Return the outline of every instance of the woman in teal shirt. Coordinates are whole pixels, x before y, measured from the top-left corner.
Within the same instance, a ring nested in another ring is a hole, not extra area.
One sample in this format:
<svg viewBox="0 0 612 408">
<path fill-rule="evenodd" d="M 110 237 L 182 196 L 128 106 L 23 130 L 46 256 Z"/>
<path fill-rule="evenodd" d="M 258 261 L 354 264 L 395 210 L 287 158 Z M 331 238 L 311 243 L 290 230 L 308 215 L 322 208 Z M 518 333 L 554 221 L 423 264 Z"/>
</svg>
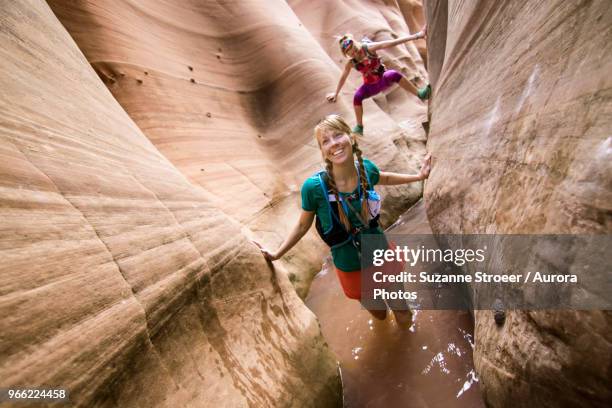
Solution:
<svg viewBox="0 0 612 408">
<path fill-rule="evenodd" d="M 430 169 L 430 157 L 426 158 L 419 174 L 414 175 L 386 172 L 381 172 L 374 163 L 364 158 L 348 125 L 339 115 L 328 115 L 315 128 L 315 136 L 326 164 L 326 170 L 315 174 L 306 180 L 301 188 L 302 210 L 299 220 L 288 236 L 275 252 L 260 247 L 265 258 L 271 261 L 277 260 L 293 247 L 308 231 L 316 217 L 317 230 L 324 241 L 330 246 L 335 269 L 346 296 L 353 299 L 361 300 L 361 265 L 359 245 L 361 234 L 384 234 L 378 223 L 378 214 L 380 207 L 380 200 L 373 188 L 375 184 L 386 185 L 396 185 L 424 180 L 428 177 Z M 386 317 L 387 310 L 369 310 L 377 318 L 382 320 Z M 400 321 L 406 320 L 406 314 L 395 311 L 396 317 Z"/>
</svg>

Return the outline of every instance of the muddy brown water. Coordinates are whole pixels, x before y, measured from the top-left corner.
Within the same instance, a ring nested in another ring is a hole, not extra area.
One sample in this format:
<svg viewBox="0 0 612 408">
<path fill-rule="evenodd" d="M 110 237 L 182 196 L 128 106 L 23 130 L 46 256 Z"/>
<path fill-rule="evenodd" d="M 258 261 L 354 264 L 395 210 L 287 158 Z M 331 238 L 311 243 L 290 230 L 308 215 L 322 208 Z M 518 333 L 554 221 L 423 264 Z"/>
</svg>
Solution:
<svg viewBox="0 0 612 408">
<path fill-rule="evenodd" d="M 345 407 L 382 407 L 386 408 L 405 407 L 425 408 L 434 407 L 484 407 L 472 360 L 473 340 L 473 321 L 468 311 L 414 311 L 412 325 L 399 326 L 390 314 L 384 322 L 376 320 L 356 301 L 345 297 L 334 272 L 328 262 L 312 283 L 306 304 L 318 317 L 324 337 L 338 359 L 341 370 Z M 394 234 L 431 234 L 425 213 L 424 205 L 420 202 L 401 217 L 390 229 Z"/>
</svg>

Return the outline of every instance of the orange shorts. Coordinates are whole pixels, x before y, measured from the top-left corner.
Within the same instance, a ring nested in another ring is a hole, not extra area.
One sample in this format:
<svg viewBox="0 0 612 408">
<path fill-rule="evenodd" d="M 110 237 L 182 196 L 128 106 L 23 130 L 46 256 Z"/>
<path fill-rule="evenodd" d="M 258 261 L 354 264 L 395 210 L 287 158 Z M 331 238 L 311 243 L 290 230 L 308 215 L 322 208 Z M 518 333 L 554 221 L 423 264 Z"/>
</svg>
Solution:
<svg viewBox="0 0 612 408">
<path fill-rule="evenodd" d="M 336 267 L 335 270 L 343 290 L 347 298 L 359 300 L 361 299 L 361 272 L 359 269 L 358 271 L 346 272 L 341 270 Z"/>
<path fill-rule="evenodd" d="M 361 300 L 362 296 L 362 274 L 361 270 L 353 271 L 343 271 L 335 267 L 336 273 L 346 297 L 357 300 Z M 398 274 L 403 270 L 404 264 L 403 262 L 388 262 L 381 268 L 384 275 Z M 387 284 L 368 282 L 366 290 L 372 292 L 375 287 L 386 287 Z M 389 248 L 394 249 L 395 245 L 391 244 Z M 373 269 L 380 270 L 380 268 L 372 266 Z M 371 273 L 367 273 L 366 276 L 371 276 Z M 368 268 L 367 272 L 373 272 Z"/>
</svg>

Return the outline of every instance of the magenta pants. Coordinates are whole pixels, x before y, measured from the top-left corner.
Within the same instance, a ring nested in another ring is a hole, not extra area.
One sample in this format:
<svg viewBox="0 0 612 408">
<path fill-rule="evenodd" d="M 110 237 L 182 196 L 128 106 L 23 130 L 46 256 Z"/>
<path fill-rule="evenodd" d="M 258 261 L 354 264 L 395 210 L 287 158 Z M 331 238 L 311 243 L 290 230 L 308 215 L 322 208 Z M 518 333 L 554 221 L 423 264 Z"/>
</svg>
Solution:
<svg viewBox="0 0 612 408">
<path fill-rule="evenodd" d="M 395 83 L 397 83 L 402 79 L 402 74 L 395 70 L 386 70 L 380 80 L 374 83 L 366 84 L 365 83 L 360 86 L 355 93 L 353 103 L 356 106 L 361 106 L 364 99 L 371 97 L 387 89 Z"/>
</svg>

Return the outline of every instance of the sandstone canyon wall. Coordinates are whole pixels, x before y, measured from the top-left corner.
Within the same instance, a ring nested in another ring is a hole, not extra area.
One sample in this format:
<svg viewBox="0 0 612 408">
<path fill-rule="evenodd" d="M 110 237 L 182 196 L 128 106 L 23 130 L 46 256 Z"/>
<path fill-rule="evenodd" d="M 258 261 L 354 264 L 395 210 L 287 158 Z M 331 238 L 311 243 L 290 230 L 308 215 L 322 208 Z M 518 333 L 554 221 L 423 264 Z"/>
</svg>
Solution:
<svg viewBox="0 0 612 408">
<path fill-rule="evenodd" d="M 3 2 L 1 39 L 0 160 L 1 217 L 0 370 L 3 386 L 44 384 L 69 388 L 72 401 L 79 406 L 262 406 L 334 406 L 339 399 L 335 362 L 323 342 L 314 315 L 304 307 L 284 274 L 269 269 L 258 251 L 241 232 L 241 226 L 220 211 L 210 193 L 193 184 L 158 151 L 107 90 L 66 31 L 44 2 Z"/>
<path fill-rule="evenodd" d="M 80 406 L 283 406 L 335 406 L 339 400 L 336 365 L 322 338 L 315 318 L 296 295 L 291 279 L 302 296 L 326 251 L 317 239 L 309 238 L 272 269 L 248 238 L 257 237 L 270 246 L 279 244 L 299 211 L 300 181 L 320 166 L 320 153 L 312 138 L 312 126 L 326 113 L 338 111 L 352 119 L 349 88 L 337 106 L 324 103 L 324 94 L 334 88 L 339 74 L 334 36 L 344 15 L 339 14 L 316 29 L 312 25 L 322 11 L 280 1 L 174 2 L 102 1 L 64 2 L 2 2 L 0 64 L 0 211 L 2 222 L 0 237 L 0 377 L 5 385 L 47 384 L 69 388 L 73 402 Z M 424 150 L 423 105 L 396 91 L 366 103 L 368 130 L 361 146 L 384 169 L 416 171 Z M 401 18 L 414 11 L 410 24 L 423 17 L 418 5 L 347 2 L 354 13 L 385 14 L 374 22 L 354 21 L 369 36 L 409 33 Z M 387 188 L 387 223 L 420 196 L 419 186 Z M 423 44 L 397 52 L 395 64 L 406 71 L 423 75 Z"/>
<path fill-rule="evenodd" d="M 612 67 L 612 9 L 607 1 L 570 1 L 518 2 L 429 0 L 427 4 L 429 70 L 434 90 L 428 146 L 434 157 L 433 169 L 425 193 L 432 230 L 439 233 L 570 233 L 609 234 L 612 230 Z M 492 407 L 575 406 L 609 406 L 612 399 L 610 384 L 612 315 L 601 311 L 510 311 L 504 327 L 495 327 L 491 311 L 476 311 L 475 316 L 475 362 L 487 403 Z"/>
</svg>

